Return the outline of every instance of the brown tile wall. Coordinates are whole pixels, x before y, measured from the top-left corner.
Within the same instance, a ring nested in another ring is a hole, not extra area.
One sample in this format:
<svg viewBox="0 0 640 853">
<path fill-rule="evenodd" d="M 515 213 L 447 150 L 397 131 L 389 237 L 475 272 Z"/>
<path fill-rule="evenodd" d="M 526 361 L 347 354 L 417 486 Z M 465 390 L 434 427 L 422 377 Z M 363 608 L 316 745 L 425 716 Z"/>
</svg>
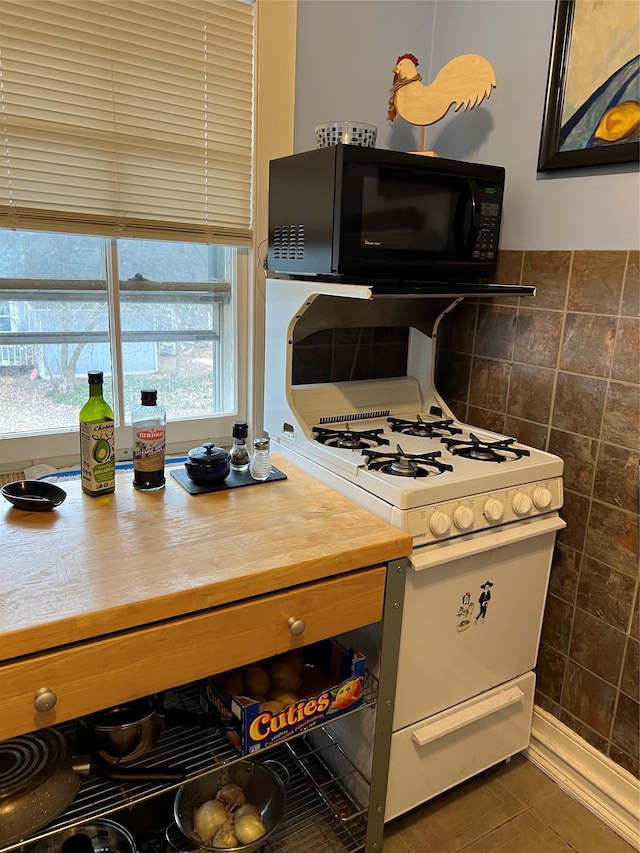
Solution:
<svg viewBox="0 0 640 853">
<path fill-rule="evenodd" d="M 638 589 L 639 572 L 640 332 L 639 252 L 618 251 L 510 251 L 501 253 L 498 281 L 536 285 L 536 297 L 463 302 L 444 319 L 438 341 L 437 387 L 459 417 L 470 424 L 493 429 L 564 458 L 565 504 L 561 514 L 568 524 L 557 538 L 537 669 L 537 702 L 599 750 L 638 777 L 639 773 L 639 642 Z"/>
<path fill-rule="evenodd" d="M 552 452 L 564 458 L 565 503 L 561 514 L 568 524 L 557 538 L 537 669 L 537 702 L 598 749 L 638 777 L 639 773 L 639 701 L 638 528 L 640 425 L 640 311 L 639 252 L 620 251 L 509 251 L 501 254 L 497 281 L 536 285 L 536 297 L 463 301 L 443 321 L 438 339 L 436 386 L 461 421 L 515 437 L 527 444 Z M 294 347 L 293 384 L 387 377 L 406 374 L 407 328 L 324 329 L 309 336 Z"/>
</svg>

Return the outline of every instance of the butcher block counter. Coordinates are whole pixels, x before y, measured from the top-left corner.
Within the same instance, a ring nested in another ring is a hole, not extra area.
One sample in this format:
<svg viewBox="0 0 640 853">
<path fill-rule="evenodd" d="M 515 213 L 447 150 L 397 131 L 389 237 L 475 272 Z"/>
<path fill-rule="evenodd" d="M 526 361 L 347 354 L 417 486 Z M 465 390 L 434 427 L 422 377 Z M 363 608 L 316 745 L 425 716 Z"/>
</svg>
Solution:
<svg viewBox="0 0 640 853">
<path fill-rule="evenodd" d="M 0 506 L 0 739 L 55 724 L 105 707 L 182 684 L 382 620 L 389 563 L 411 554 L 411 537 L 374 517 L 276 455 L 272 461 L 288 479 L 193 496 L 168 474 L 165 490 L 141 493 L 133 489 L 131 472 L 118 473 L 115 494 L 92 498 L 82 494 L 78 479 L 64 483 L 68 499 L 52 512 L 21 512 L 3 500 Z"/>
</svg>

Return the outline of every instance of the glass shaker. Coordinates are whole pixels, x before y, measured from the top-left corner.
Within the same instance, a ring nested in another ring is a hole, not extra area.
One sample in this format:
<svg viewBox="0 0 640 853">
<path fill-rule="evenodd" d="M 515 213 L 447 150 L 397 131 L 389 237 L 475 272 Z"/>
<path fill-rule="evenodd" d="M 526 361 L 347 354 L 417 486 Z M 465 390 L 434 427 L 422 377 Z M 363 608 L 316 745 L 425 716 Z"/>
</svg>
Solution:
<svg viewBox="0 0 640 853">
<path fill-rule="evenodd" d="M 230 466 L 233 471 L 242 472 L 246 471 L 249 467 L 250 457 L 246 444 L 246 440 L 248 433 L 248 424 L 244 421 L 235 421 L 232 426 L 233 445 L 230 451 Z"/>
<path fill-rule="evenodd" d="M 254 449 L 249 466 L 249 471 L 252 478 L 259 481 L 266 481 L 270 475 L 272 469 L 270 453 L 270 440 L 266 437 L 262 437 L 254 439 Z"/>
</svg>

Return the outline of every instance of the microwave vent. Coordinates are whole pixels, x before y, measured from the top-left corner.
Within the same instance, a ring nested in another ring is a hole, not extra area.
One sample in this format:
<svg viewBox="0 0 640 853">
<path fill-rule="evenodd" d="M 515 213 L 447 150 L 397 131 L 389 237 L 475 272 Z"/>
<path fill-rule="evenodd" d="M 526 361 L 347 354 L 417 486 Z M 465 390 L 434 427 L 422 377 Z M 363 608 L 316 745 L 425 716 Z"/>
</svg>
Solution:
<svg viewBox="0 0 640 853">
<path fill-rule="evenodd" d="M 280 226 L 275 226 L 273 234 L 272 252 L 274 258 L 285 260 L 304 260 L 304 247 L 305 233 L 303 224 Z"/>
</svg>

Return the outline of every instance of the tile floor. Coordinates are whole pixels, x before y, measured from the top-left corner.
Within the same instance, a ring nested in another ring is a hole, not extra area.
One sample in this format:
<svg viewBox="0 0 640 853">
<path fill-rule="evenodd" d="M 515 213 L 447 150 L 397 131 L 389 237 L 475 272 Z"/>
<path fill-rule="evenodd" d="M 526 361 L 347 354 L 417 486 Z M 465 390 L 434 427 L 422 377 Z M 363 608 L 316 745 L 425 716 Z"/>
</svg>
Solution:
<svg viewBox="0 0 640 853">
<path fill-rule="evenodd" d="M 634 848 L 585 808 L 574 800 L 521 754 L 489 775 L 473 779 L 389 823 L 385 828 L 384 853 L 524 853 L 634 853 Z"/>
</svg>

